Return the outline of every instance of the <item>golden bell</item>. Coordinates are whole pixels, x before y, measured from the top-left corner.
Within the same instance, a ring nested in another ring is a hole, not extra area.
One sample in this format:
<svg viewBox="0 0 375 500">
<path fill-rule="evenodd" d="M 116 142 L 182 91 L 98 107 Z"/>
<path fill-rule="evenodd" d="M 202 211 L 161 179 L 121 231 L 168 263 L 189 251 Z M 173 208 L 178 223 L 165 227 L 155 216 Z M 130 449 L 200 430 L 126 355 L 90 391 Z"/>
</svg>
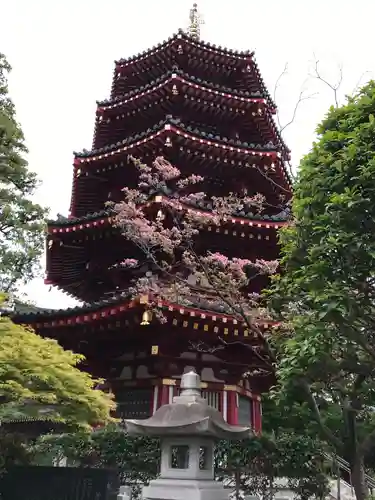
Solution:
<svg viewBox="0 0 375 500">
<path fill-rule="evenodd" d="M 142 320 L 140 324 L 142 325 L 140 326 L 145 326 L 150 324 L 151 317 L 151 313 L 150 315 L 149 311 L 144 311 L 142 315 Z"/>
</svg>

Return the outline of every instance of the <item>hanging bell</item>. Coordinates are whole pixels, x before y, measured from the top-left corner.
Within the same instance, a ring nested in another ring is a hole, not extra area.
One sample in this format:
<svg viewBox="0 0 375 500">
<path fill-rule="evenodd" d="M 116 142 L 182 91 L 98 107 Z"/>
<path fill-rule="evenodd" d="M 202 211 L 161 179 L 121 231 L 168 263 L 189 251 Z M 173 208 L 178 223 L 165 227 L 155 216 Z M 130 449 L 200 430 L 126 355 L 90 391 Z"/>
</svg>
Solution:
<svg viewBox="0 0 375 500">
<path fill-rule="evenodd" d="M 174 95 L 178 95 L 179 93 L 179 92 L 176 85 L 174 84 L 172 88 L 172 94 Z"/>
<path fill-rule="evenodd" d="M 159 209 L 157 213 L 157 217 L 156 215 L 158 221 L 160 221 L 164 219 L 164 215 L 161 209 Z"/>
<path fill-rule="evenodd" d="M 48 242 L 48 248 L 51 249 L 54 243 L 54 242 L 51 238 Z"/>
<path fill-rule="evenodd" d="M 142 325 L 140 326 L 145 326 L 150 324 L 151 316 L 150 312 L 148 311 L 144 311 L 142 315 L 142 320 L 140 324 Z"/>
<path fill-rule="evenodd" d="M 165 146 L 168 147 L 172 147 L 172 142 L 170 137 L 167 137 L 165 141 Z"/>
</svg>

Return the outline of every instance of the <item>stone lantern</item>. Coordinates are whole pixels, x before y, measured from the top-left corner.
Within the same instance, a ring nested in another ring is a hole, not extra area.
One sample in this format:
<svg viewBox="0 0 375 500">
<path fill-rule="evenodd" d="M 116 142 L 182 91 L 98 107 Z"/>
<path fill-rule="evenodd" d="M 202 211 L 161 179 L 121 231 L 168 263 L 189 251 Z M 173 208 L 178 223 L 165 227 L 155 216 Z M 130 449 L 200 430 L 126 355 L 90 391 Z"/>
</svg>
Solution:
<svg viewBox="0 0 375 500">
<path fill-rule="evenodd" d="M 181 381 L 181 395 L 173 398 L 173 402 L 159 408 L 151 418 L 143 420 L 126 420 L 125 424 L 129 435 L 143 435 L 161 438 L 161 469 L 159 478 L 150 482 L 149 486 L 143 488 L 143 498 L 153 500 L 228 500 L 228 493 L 220 482 L 214 481 L 214 444 L 217 439 L 238 440 L 245 439 L 251 435 L 250 427 L 233 426 L 226 423 L 219 411 L 208 405 L 205 399 L 201 397 L 201 381 L 198 374 L 192 371 L 183 375 Z"/>
</svg>

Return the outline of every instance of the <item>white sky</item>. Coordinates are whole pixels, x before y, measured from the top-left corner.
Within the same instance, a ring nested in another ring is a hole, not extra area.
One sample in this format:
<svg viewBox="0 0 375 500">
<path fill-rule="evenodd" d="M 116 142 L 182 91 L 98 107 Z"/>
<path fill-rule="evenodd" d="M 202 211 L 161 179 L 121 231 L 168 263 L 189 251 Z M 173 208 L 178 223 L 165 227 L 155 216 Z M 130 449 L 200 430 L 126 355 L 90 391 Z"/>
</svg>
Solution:
<svg viewBox="0 0 375 500">
<path fill-rule="evenodd" d="M 67 216 L 72 180 L 72 152 L 91 148 L 96 101 L 109 97 L 115 59 L 131 56 L 161 41 L 187 25 L 189 12 L 193 2 L 189 0 L 67 0 L 63 1 L 33 0 L 14 0 L 1 3 L 0 51 L 5 53 L 13 68 L 9 87 L 29 146 L 29 168 L 37 172 L 42 183 L 36 197 L 38 202 L 51 208 L 51 218 L 59 212 Z M 235 0 L 201 0 L 198 5 L 206 23 L 202 27 L 202 39 L 235 49 L 256 50 L 256 59 L 266 83 L 272 94 L 275 83 L 285 64 L 289 63 L 289 74 L 282 80 L 276 99 L 280 112 L 282 124 L 289 121 L 303 83 L 311 70 L 315 55 L 321 62 L 321 72 L 333 83 L 338 76 L 338 66 L 343 65 L 344 78 L 340 93 L 341 98 L 352 91 L 361 77 L 363 83 L 375 75 L 373 24 L 375 13 L 375 0 L 269 0 L 265 1 Z M 295 121 L 283 134 L 292 151 L 294 165 L 298 165 L 299 158 L 308 151 L 314 138 L 314 129 L 333 100 L 332 92 L 313 79 L 304 84 L 308 94 L 320 91 L 318 96 L 302 104 Z M 63 308 L 75 303 L 63 294 L 44 285 L 42 279 L 37 279 L 25 288 L 31 299 L 41 306 Z"/>
</svg>

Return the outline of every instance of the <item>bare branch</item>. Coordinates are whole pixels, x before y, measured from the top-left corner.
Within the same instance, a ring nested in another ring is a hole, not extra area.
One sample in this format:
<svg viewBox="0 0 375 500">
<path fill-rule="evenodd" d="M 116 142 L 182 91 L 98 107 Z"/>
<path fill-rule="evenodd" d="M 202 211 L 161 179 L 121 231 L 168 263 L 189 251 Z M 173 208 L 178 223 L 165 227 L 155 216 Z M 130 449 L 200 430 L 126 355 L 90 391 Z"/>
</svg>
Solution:
<svg viewBox="0 0 375 500">
<path fill-rule="evenodd" d="M 209 345 L 202 341 L 195 342 L 190 340 L 189 343 L 189 350 L 202 353 L 207 353 L 211 354 L 220 350 L 223 350 L 225 347 L 223 345 L 209 346 Z"/>
<path fill-rule="evenodd" d="M 288 68 L 288 62 L 286 62 L 283 70 L 278 77 L 275 83 L 273 95 L 273 100 L 276 104 L 276 97 L 277 91 L 280 85 L 280 82 L 285 75 L 287 74 Z M 279 129 L 281 130 L 280 118 L 278 109 L 276 109 L 276 116 L 278 124 Z"/>
<path fill-rule="evenodd" d="M 317 93 L 309 95 L 305 95 L 303 88 L 306 82 L 302 84 L 301 90 L 293 111 L 292 118 L 284 125 L 281 124 L 280 116 L 278 108 L 276 110 L 276 118 L 280 134 L 282 134 L 288 126 L 290 126 L 295 120 L 299 107 L 303 101 L 307 100 L 314 97 Z M 273 94 L 273 99 L 276 103 L 276 98 L 277 92 L 280 86 L 280 83 L 283 77 L 287 75 L 288 71 L 288 62 L 286 62 L 283 70 L 278 77 L 276 81 Z"/>
<path fill-rule="evenodd" d="M 264 172 L 263 171 L 260 167 L 256 166 L 256 170 L 265 178 L 278 188 L 285 193 L 287 193 L 289 196 L 291 193 L 291 191 L 285 188 L 275 181 L 268 175 Z"/>
<path fill-rule="evenodd" d="M 305 95 L 304 92 L 306 91 L 302 90 L 301 90 L 293 111 L 291 119 L 283 126 L 279 128 L 281 133 L 285 131 L 285 129 L 289 126 L 295 121 L 298 110 L 301 103 L 314 97 L 319 94 L 317 92 L 310 94 Z"/>
<path fill-rule="evenodd" d="M 218 340 L 225 346 L 239 345 L 246 348 L 247 349 L 251 350 L 252 353 L 256 354 L 256 355 L 261 362 L 264 362 L 264 358 L 261 356 L 259 354 L 254 347 L 247 343 L 240 341 L 233 341 L 229 342 L 225 341 L 222 337 L 218 337 Z M 269 370 L 263 370 L 269 375 L 274 374 L 275 370 L 273 366 L 269 361 L 267 366 L 271 369 Z"/>
<path fill-rule="evenodd" d="M 362 84 L 362 81 L 365 75 L 372 73 L 368 70 L 362 73 L 355 86 L 351 93 L 352 94 L 353 94 L 357 93 L 359 89 Z"/>
<path fill-rule="evenodd" d="M 310 76 L 320 81 L 330 88 L 333 92 L 334 96 L 335 107 L 337 108 L 339 106 L 338 97 L 338 92 L 341 86 L 343 79 L 343 70 L 342 65 L 339 65 L 339 77 L 336 83 L 334 84 L 333 84 L 324 78 L 320 72 L 319 67 L 319 60 L 317 59 L 316 58 L 314 53 L 315 62 L 314 60 L 314 74 Z"/>
</svg>

